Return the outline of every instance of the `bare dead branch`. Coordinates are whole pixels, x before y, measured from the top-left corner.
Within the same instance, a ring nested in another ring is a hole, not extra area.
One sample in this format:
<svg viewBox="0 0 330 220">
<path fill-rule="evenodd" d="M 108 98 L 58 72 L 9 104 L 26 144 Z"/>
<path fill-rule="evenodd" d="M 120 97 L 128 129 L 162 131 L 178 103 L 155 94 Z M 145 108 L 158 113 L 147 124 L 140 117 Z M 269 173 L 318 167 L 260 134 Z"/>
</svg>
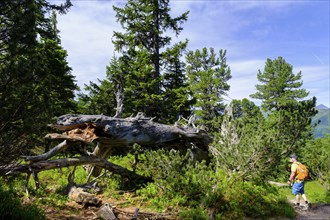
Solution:
<svg viewBox="0 0 330 220">
<path fill-rule="evenodd" d="M 6 175 L 13 175 L 19 173 L 29 173 L 33 172 L 37 173 L 41 171 L 61 168 L 63 167 L 78 166 L 88 164 L 101 167 L 114 173 L 120 175 L 129 179 L 137 179 L 147 181 L 151 181 L 151 179 L 147 177 L 141 176 L 127 169 L 112 163 L 104 159 L 94 156 L 83 156 L 78 158 L 64 158 L 45 161 L 40 161 L 35 163 L 29 164 L 21 164 L 14 167 L 8 172 L 7 171 Z"/>
<path fill-rule="evenodd" d="M 67 142 L 65 139 L 64 141 L 59 144 L 53 148 L 49 151 L 41 155 L 35 156 L 23 156 L 24 159 L 32 162 L 36 162 L 49 159 L 50 158 L 60 152 L 65 150 L 68 147 Z"/>
</svg>

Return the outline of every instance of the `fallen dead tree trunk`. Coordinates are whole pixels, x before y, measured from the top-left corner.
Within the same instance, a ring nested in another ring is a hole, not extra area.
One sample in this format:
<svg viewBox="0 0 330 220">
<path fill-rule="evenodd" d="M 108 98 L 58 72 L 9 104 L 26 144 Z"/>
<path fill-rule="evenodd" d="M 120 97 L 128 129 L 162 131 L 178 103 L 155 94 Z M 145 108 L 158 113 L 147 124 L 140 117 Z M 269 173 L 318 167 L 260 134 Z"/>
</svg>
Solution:
<svg viewBox="0 0 330 220">
<path fill-rule="evenodd" d="M 28 178 L 32 174 L 37 184 L 38 182 L 37 175 L 40 171 L 64 167 L 84 165 L 89 165 L 89 175 L 98 176 L 103 168 L 128 179 L 148 181 L 152 179 L 138 175 L 134 172 L 107 161 L 109 156 L 115 154 L 118 150 L 122 153 L 126 153 L 131 150 L 136 143 L 144 149 L 157 149 L 165 147 L 174 147 L 185 150 L 193 146 L 192 154 L 198 155 L 207 155 L 209 142 L 210 144 L 213 138 L 205 131 L 192 126 L 176 124 L 174 125 L 167 125 L 154 122 L 152 118 L 145 117 L 141 112 L 134 117 L 124 118 L 109 117 L 102 115 L 75 115 L 71 114 L 60 116 L 55 124 L 49 126 L 56 129 L 63 133 L 52 133 L 45 136 L 46 139 L 52 141 L 63 141 L 47 152 L 41 155 L 31 156 L 24 156 L 23 158 L 31 163 L 27 164 L 20 164 L 13 167 L 7 172 L 7 176 L 18 173 L 28 173 Z M 56 159 L 50 160 L 53 156 L 71 149 L 73 146 L 78 147 L 86 146 L 86 143 L 89 147 L 93 146 L 92 153 L 85 150 L 80 151 L 81 157 Z M 198 156 L 194 158 L 202 158 Z"/>
<path fill-rule="evenodd" d="M 55 124 L 49 126 L 63 132 L 62 134 L 54 133 L 46 135 L 46 138 L 52 140 L 66 140 L 71 142 L 94 143 L 98 143 L 91 155 L 106 159 L 111 155 L 118 153 L 128 152 L 135 143 L 146 149 L 150 148 L 175 147 L 186 150 L 192 146 L 198 147 L 202 151 L 195 151 L 192 153 L 203 152 L 207 155 L 209 142 L 210 144 L 212 140 L 211 136 L 206 131 L 190 126 L 183 126 L 178 124 L 174 125 L 167 125 L 154 122 L 151 118 L 146 117 L 140 112 L 136 117 L 122 118 L 110 117 L 102 115 L 75 115 L 71 114 L 60 116 Z M 97 176 L 101 173 L 101 168 L 93 167 L 89 170 L 93 176 Z"/>
<path fill-rule="evenodd" d="M 127 146 L 135 143 L 143 146 L 166 145 L 170 144 L 174 142 L 180 143 L 184 140 L 187 142 L 191 142 L 203 150 L 208 150 L 208 145 L 212 140 L 209 134 L 205 131 L 197 128 L 185 126 L 168 125 L 157 123 L 152 121 L 152 118 L 145 117 L 143 114 L 139 114 L 135 117 L 124 118 L 118 118 L 101 115 L 75 115 L 67 114 L 59 117 L 56 124 L 51 124 L 50 126 L 58 130 L 66 132 L 62 135 L 51 134 L 46 137 L 53 139 L 60 139 L 83 140 L 87 142 L 91 142 L 96 141 L 112 147 L 118 147 Z M 88 127 L 88 131 L 83 131 Z"/>
<path fill-rule="evenodd" d="M 23 158 L 30 163 L 24 164 L 16 164 L 9 169 L 6 175 L 13 175 L 21 173 L 27 173 L 26 184 L 26 191 L 31 174 L 33 176 L 37 188 L 41 186 L 38 177 L 38 173 L 45 170 L 58 169 L 71 166 L 75 167 L 85 165 L 90 166 L 88 180 L 90 175 L 99 176 L 102 168 L 131 181 L 144 182 L 150 182 L 153 178 L 139 175 L 134 172 L 110 162 L 106 159 L 118 149 L 125 153 L 133 149 L 135 144 L 139 145 L 144 149 L 157 149 L 161 148 L 174 147 L 185 150 L 194 147 L 191 152 L 194 154 L 207 155 L 208 147 L 213 138 L 205 131 L 195 127 L 181 125 L 177 124 L 173 125 L 167 125 L 154 122 L 151 118 L 147 118 L 143 114 L 139 114 L 135 117 L 123 118 L 110 117 L 101 115 L 64 115 L 58 118 L 56 123 L 49 126 L 56 129 L 61 133 L 52 133 L 45 136 L 46 140 L 61 142 L 48 151 L 40 155 L 28 156 L 23 156 Z M 81 203 L 85 206 L 90 204 L 95 205 L 101 204 L 97 197 L 85 192 L 80 187 L 73 186 L 68 196 L 74 201 Z M 61 153 L 65 153 L 73 148 L 83 148 L 87 146 L 93 150 L 89 152 L 85 149 L 81 149 L 80 157 L 51 159 Z M 149 218 L 155 213 L 139 213 L 138 210 L 133 215 L 131 212 L 133 218 L 139 215 Z M 114 210 L 120 215 L 128 215 L 124 210 Z M 163 215 L 161 219 L 171 218 L 171 216 Z M 134 154 L 136 161 L 138 153 Z"/>
</svg>

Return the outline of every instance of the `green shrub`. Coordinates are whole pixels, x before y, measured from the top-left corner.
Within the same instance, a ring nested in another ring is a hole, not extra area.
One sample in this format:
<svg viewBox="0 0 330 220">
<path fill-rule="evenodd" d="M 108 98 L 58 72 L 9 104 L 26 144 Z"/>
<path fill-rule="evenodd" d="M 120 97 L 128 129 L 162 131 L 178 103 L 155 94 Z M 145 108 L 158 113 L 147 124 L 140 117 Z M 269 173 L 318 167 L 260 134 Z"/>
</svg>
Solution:
<svg viewBox="0 0 330 220">
<path fill-rule="evenodd" d="M 166 192 L 166 190 L 156 183 L 148 183 L 146 186 L 136 191 L 136 193 L 144 204 L 149 206 L 156 210 L 161 212 L 163 211 L 177 209 L 187 203 L 187 201 L 186 197 L 178 192 L 176 193 L 170 192 Z"/>
<path fill-rule="evenodd" d="M 181 211 L 181 214 L 180 212 L 179 217 L 183 219 L 200 220 L 207 220 L 209 219 L 207 211 L 201 207 L 197 207 L 195 208 Z"/>
<path fill-rule="evenodd" d="M 326 134 L 323 138 L 317 138 L 307 142 L 306 147 L 302 148 L 298 153 L 300 157 L 299 161 L 305 164 L 309 170 L 309 174 L 312 179 L 319 179 L 324 186 L 330 191 L 330 164 L 329 160 L 330 156 L 330 134 Z"/>
<path fill-rule="evenodd" d="M 153 177 L 154 182 L 147 185 L 143 188 L 137 191 L 137 194 L 142 197 L 142 199 L 149 202 L 156 210 L 163 210 L 170 208 L 178 209 L 179 206 L 198 206 L 203 195 L 206 191 L 204 185 L 209 182 L 204 180 L 211 179 L 211 175 L 210 171 L 204 163 L 198 163 L 194 165 L 189 162 L 187 155 L 183 155 L 179 152 L 174 150 L 168 151 L 162 150 L 146 152 L 145 157 L 146 158 L 143 164 L 141 164 L 139 169 L 144 170 L 146 175 Z M 212 181 L 208 183 L 211 187 Z"/>
<path fill-rule="evenodd" d="M 231 217 L 239 217 L 262 218 L 271 217 L 275 216 L 292 217 L 295 215 L 294 211 L 291 206 L 287 203 L 286 197 L 281 195 L 276 188 L 266 184 L 262 185 L 257 185 L 252 182 L 238 181 L 236 180 L 225 192 L 225 197 L 227 202 L 225 210 L 226 214 Z"/>
<path fill-rule="evenodd" d="M 189 155 L 183 155 L 176 151 L 170 151 L 161 150 L 146 153 L 145 170 L 148 174 L 153 177 L 154 182 L 148 184 L 143 188 L 137 191 L 142 200 L 154 208 L 159 211 L 164 211 L 169 208 L 179 211 L 182 218 L 193 219 L 207 219 L 211 217 L 215 219 L 238 219 L 246 217 L 255 218 L 264 218 L 278 216 L 289 217 L 293 217 L 295 213 L 292 207 L 286 202 L 286 197 L 282 195 L 273 187 L 260 181 L 256 182 L 246 181 L 234 174 L 229 175 L 222 170 L 215 171 L 212 164 L 207 165 L 203 162 L 192 163 L 189 159 Z"/>
</svg>

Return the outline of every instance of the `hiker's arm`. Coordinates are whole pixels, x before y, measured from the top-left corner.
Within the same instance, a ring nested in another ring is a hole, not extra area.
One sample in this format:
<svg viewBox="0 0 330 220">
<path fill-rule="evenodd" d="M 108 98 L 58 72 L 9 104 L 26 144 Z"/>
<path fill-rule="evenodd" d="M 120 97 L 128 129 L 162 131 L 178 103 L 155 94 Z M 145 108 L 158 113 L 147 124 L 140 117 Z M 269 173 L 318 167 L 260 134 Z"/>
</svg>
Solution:
<svg viewBox="0 0 330 220">
<path fill-rule="evenodd" d="M 295 174 L 297 174 L 293 171 L 292 171 L 289 179 L 288 182 L 289 185 L 292 183 L 295 177 Z"/>
</svg>

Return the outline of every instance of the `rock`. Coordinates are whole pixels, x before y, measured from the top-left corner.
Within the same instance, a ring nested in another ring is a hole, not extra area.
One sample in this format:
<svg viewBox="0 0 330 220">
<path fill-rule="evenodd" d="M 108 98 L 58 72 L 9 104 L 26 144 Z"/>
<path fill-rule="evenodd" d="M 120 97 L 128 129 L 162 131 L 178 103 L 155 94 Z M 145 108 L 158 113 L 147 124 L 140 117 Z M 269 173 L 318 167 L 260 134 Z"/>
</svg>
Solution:
<svg viewBox="0 0 330 220">
<path fill-rule="evenodd" d="M 107 220 L 116 220 L 118 219 L 115 215 L 113 211 L 113 209 L 111 205 L 112 204 L 106 203 L 105 204 L 104 203 L 96 213 L 96 218 L 94 219 L 102 218 L 100 219 Z"/>
<path fill-rule="evenodd" d="M 99 206 L 101 202 L 95 195 L 84 191 L 83 189 L 75 186 L 72 186 L 69 192 L 69 199 L 70 199 L 78 203 L 83 204 L 84 207 L 91 206 Z"/>
</svg>

